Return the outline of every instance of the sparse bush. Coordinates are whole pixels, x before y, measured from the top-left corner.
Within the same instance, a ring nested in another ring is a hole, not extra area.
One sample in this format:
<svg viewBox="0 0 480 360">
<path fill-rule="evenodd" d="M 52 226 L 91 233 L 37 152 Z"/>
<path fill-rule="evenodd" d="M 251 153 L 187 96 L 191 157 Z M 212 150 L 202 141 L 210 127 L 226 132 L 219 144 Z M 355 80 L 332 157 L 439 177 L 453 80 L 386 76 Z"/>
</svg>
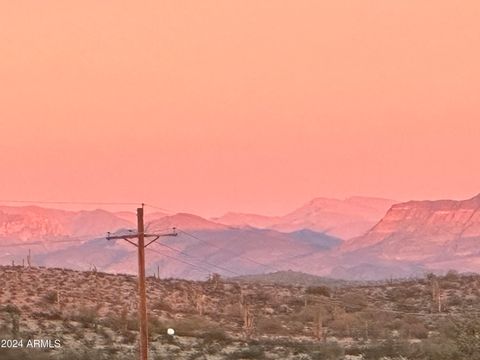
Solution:
<svg viewBox="0 0 480 360">
<path fill-rule="evenodd" d="M 56 291 L 50 290 L 43 296 L 43 300 L 47 303 L 49 304 L 53 304 L 57 302 L 58 298 L 58 295 Z"/>
<path fill-rule="evenodd" d="M 98 314 L 96 309 L 95 308 L 82 306 L 79 309 L 72 317 L 72 320 L 80 322 L 85 328 L 91 326 L 97 326 L 98 322 Z"/>
<path fill-rule="evenodd" d="M 332 296 L 330 294 L 330 290 L 328 287 L 324 286 L 317 286 L 313 287 L 308 287 L 306 290 L 306 294 L 313 295 L 319 295 L 328 297 Z"/>
<path fill-rule="evenodd" d="M 311 354 L 310 356 L 312 360 L 338 360 L 343 359 L 344 355 L 344 350 L 338 344 L 334 343 L 328 343 L 319 347 L 319 349 Z"/>
<path fill-rule="evenodd" d="M 159 300 L 155 302 L 151 307 L 152 310 L 159 310 L 163 311 L 170 312 L 172 311 L 172 307 L 166 302 L 161 300 Z"/>
<path fill-rule="evenodd" d="M 349 310 L 357 311 L 361 310 L 367 306 L 368 304 L 368 300 L 364 293 L 358 292 L 349 292 L 345 294 L 344 294 L 341 299 L 342 301 Z"/>
<path fill-rule="evenodd" d="M 278 334 L 285 333 L 285 330 L 282 325 L 281 321 L 275 318 L 260 318 L 257 323 L 257 330 L 259 334 Z"/>
<path fill-rule="evenodd" d="M 408 317 L 403 321 L 401 331 L 404 337 L 409 338 L 424 339 L 428 337 L 428 330 L 425 325 L 419 319 L 412 317 Z"/>
<path fill-rule="evenodd" d="M 242 349 L 232 353 L 228 355 L 227 359 L 231 360 L 248 359 L 264 359 L 265 357 L 265 352 L 263 348 L 261 346 L 257 345 L 251 345 L 246 349 Z"/>
<path fill-rule="evenodd" d="M 205 342 L 223 342 L 229 339 L 229 338 L 223 329 L 216 328 L 216 329 L 207 330 L 207 331 L 202 334 L 201 335 Z"/>
</svg>

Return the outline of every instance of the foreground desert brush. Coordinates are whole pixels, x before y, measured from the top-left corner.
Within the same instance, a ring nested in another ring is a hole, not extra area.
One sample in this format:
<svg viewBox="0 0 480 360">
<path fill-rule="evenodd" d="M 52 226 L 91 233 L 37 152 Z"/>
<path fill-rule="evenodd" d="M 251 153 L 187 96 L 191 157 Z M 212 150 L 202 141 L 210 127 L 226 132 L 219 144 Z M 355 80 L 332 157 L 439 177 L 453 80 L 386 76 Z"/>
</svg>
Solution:
<svg viewBox="0 0 480 360">
<path fill-rule="evenodd" d="M 147 278 L 151 359 L 433 359 L 480 359 L 480 322 L 476 316 L 480 305 L 480 275 L 461 275 L 451 272 L 442 277 L 430 275 L 425 278 L 373 283 L 356 283 L 332 282 L 326 285 L 288 285 L 289 271 L 275 277 L 285 277 L 282 285 L 272 283 L 268 275 L 250 278 L 222 279 L 218 276 L 202 282 L 173 279 Z M 95 271 L 81 272 L 62 269 L 17 267 L 0 267 L 0 336 L 5 345 L 0 351 L 0 359 L 134 359 L 137 352 L 137 285 L 135 276 L 100 273 Z M 7 339 L 23 341 L 22 348 L 13 348 Z M 175 330 L 175 336 L 167 335 L 167 327 Z M 34 349 L 25 345 L 36 340 Z"/>
</svg>

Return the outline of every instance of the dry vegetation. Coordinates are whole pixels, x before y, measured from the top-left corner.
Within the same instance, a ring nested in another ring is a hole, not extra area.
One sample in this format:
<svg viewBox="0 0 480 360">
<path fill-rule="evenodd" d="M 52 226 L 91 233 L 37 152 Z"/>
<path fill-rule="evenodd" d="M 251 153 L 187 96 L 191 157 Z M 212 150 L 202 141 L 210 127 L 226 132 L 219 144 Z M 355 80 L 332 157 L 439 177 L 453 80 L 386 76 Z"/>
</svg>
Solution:
<svg viewBox="0 0 480 360">
<path fill-rule="evenodd" d="M 326 286 L 294 286 L 223 280 L 216 276 L 205 282 L 149 278 L 147 290 L 150 314 L 151 358 L 156 359 L 376 359 L 480 359 L 480 321 L 476 318 L 480 304 L 480 275 L 461 275 L 451 272 L 444 277 L 430 276 L 424 279 L 396 281 L 358 285 Z M 0 359 L 133 359 L 137 351 L 136 278 L 132 276 L 56 269 L 13 267 L 0 267 L 0 339 L 61 339 L 62 348 L 42 350 L 0 349 Z M 177 331 L 173 337 L 165 333 L 170 326 Z"/>
</svg>

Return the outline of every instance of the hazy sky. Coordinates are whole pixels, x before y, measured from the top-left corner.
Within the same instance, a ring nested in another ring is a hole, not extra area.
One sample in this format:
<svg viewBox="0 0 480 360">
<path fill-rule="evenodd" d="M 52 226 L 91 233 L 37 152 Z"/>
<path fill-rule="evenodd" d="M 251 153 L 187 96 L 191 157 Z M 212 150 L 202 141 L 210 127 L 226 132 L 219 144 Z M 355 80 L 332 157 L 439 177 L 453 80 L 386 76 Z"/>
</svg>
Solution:
<svg viewBox="0 0 480 360">
<path fill-rule="evenodd" d="M 381 196 L 402 200 L 417 198 L 468 198 L 480 192 L 480 0 L 410 0 L 344 1 L 260 0 L 214 1 L 26 1 L 0 1 L 0 199 L 74 200 L 79 201 L 145 201 L 176 211 L 191 211 L 204 215 L 218 215 L 228 210 L 281 214 L 317 196 L 342 197 L 353 195 Z"/>
</svg>

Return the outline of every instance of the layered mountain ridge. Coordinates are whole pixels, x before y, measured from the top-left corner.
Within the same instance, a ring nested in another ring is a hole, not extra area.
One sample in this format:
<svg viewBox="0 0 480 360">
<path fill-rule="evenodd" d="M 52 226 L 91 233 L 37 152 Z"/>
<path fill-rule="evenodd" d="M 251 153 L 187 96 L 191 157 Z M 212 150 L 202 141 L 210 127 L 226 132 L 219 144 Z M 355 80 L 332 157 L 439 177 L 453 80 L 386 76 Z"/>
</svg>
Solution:
<svg viewBox="0 0 480 360">
<path fill-rule="evenodd" d="M 384 217 L 369 231 L 364 235 L 350 240 L 341 245 L 340 253 L 351 258 L 362 259 L 368 258 L 378 262 L 400 262 L 406 264 L 419 265 L 429 270 L 437 270 L 454 269 L 462 271 L 480 271 L 480 194 L 470 199 L 465 200 L 411 201 L 393 205 Z"/>
<path fill-rule="evenodd" d="M 480 236 L 480 194 L 473 198 L 461 201 L 449 200 L 427 201 L 412 201 L 393 205 L 384 217 L 370 230 L 364 235 L 346 242 L 342 247 L 345 252 L 382 244 L 387 241 L 390 245 L 396 242 L 414 242 L 420 247 L 427 244 L 448 245 L 461 239 Z M 424 252 L 422 256 L 428 255 Z"/>
<path fill-rule="evenodd" d="M 251 214 L 233 213 L 228 213 L 221 217 L 212 220 L 234 226 L 248 226 L 260 228 L 269 228 L 284 232 L 296 231 L 304 229 L 309 229 L 343 239 L 348 239 L 357 236 L 362 235 L 372 227 L 386 212 L 395 202 L 394 200 L 355 196 L 343 200 L 327 198 L 316 198 L 291 212 L 283 216 L 279 216 L 271 217 Z"/>
<path fill-rule="evenodd" d="M 147 251 L 147 270 L 152 272 L 160 266 L 161 276 L 203 279 L 210 272 L 218 272 L 225 276 L 233 276 L 290 270 L 344 279 L 379 279 L 420 275 L 426 272 L 444 272 L 450 269 L 468 272 L 480 272 L 480 194 L 467 200 L 412 201 L 394 204 L 391 200 L 355 197 L 343 200 L 317 198 L 284 216 L 270 217 L 260 215 L 230 213 L 222 217 L 209 220 L 193 214 L 182 213 L 171 215 L 160 213 L 146 214 L 146 228 L 148 232 L 170 232 L 177 227 L 177 236 L 162 237 Z M 115 213 L 102 210 L 76 212 L 35 207 L 14 207 L 0 206 L 0 263 L 20 262 L 31 247 L 37 265 L 60 266 L 85 270 L 93 265 L 102 271 L 136 273 L 136 249 L 122 240 L 107 242 L 104 236 L 108 230 L 120 234 L 136 228 L 134 212 Z M 332 234 L 344 234 L 343 239 Z M 357 234 L 349 239 L 348 234 Z"/>
<path fill-rule="evenodd" d="M 124 227 L 132 227 L 133 224 L 129 221 L 121 218 L 107 211 L 98 209 L 91 211 L 69 211 L 45 208 L 34 206 L 15 207 L 9 206 L 0 206 L 0 238 L 14 241 L 47 240 L 57 237 L 66 237 L 95 236 L 106 233 L 110 229 L 116 229 Z"/>
</svg>

